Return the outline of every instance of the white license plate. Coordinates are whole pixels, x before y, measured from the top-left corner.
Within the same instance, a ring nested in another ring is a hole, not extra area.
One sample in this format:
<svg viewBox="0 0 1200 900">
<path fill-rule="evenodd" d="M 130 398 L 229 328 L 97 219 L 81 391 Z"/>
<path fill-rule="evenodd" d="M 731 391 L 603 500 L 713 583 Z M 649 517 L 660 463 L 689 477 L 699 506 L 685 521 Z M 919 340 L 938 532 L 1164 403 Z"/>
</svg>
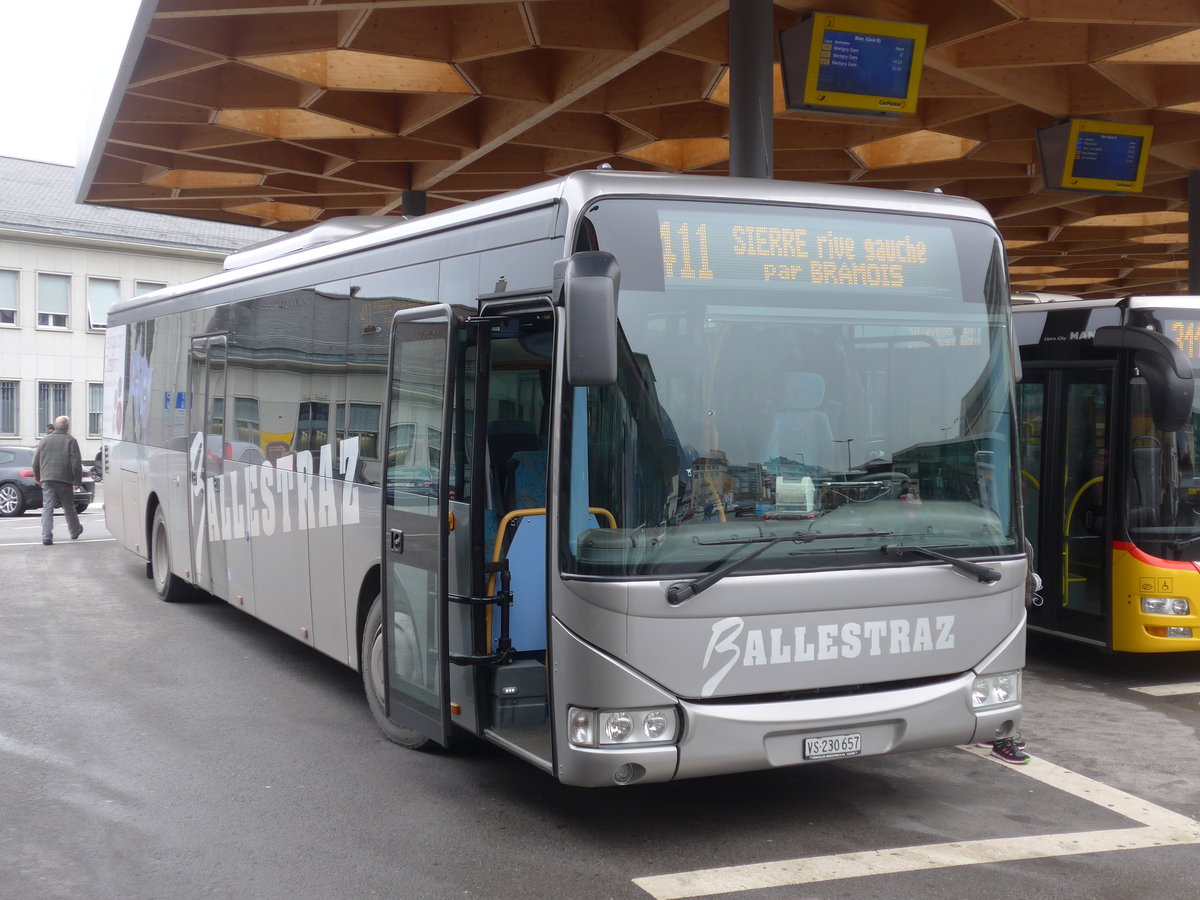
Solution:
<svg viewBox="0 0 1200 900">
<path fill-rule="evenodd" d="M 845 733 L 813 738 L 806 738 L 804 742 L 804 759 L 824 759 L 853 756 L 861 753 L 861 733 Z"/>
</svg>

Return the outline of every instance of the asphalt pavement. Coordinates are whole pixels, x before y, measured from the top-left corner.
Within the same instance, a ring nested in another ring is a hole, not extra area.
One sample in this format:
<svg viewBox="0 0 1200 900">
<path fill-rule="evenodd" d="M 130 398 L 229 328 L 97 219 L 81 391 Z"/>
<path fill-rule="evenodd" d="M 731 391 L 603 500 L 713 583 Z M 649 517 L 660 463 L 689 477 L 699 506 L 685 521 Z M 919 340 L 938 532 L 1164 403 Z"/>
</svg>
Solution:
<svg viewBox="0 0 1200 900">
<path fill-rule="evenodd" d="M 84 536 L 71 543 L 60 518 L 54 546 L 41 546 L 35 512 L 0 525 L 0 900 L 40 898 L 627 898 L 705 896 L 756 898 L 1020 897 L 1025 898 L 1200 897 L 1200 739 L 1200 662 L 1195 655 L 1136 660 L 1042 639 L 1032 642 L 1025 682 L 1025 737 L 1034 763 L 1020 767 L 992 760 L 979 748 L 957 748 L 667 784 L 590 790 L 563 787 L 530 765 L 472 738 L 447 751 L 412 752 L 387 743 L 373 726 L 356 673 L 221 602 L 159 603 L 140 559 L 113 542 L 103 525 L 102 497 L 82 517 Z"/>
</svg>

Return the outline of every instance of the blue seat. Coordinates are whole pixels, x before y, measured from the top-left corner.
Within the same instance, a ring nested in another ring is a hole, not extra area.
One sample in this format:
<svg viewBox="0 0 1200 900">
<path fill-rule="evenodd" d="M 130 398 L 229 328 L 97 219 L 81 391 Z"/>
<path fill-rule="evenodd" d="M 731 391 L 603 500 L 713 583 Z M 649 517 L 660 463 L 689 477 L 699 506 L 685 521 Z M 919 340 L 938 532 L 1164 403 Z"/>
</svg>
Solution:
<svg viewBox="0 0 1200 900">
<path fill-rule="evenodd" d="M 789 372 L 783 374 L 783 388 L 779 411 L 768 433 L 765 454 L 767 461 L 778 458 L 791 459 L 806 465 L 828 469 L 832 467 L 836 448 L 828 415 L 821 408 L 825 395 L 825 380 L 821 375 L 807 372 Z"/>
<path fill-rule="evenodd" d="M 510 636 L 517 653 L 545 651 L 546 645 L 546 550 L 547 528 L 545 515 L 522 517 L 508 547 L 507 554 L 510 569 L 513 604 L 510 615 Z M 514 452 L 513 495 L 512 509 L 538 509 L 546 506 L 546 452 L 529 450 Z"/>
</svg>

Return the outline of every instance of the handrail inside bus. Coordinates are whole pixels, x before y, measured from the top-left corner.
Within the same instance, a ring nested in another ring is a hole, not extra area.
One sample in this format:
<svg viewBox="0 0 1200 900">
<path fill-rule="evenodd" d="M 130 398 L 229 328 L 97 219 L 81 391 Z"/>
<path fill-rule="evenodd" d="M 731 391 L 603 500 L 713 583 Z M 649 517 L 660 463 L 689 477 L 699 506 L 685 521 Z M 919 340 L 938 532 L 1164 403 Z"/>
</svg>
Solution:
<svg viewBox="0 0 1200 900">
<path fill-rule="evenodd" d="M 1089 488 L 1104 481 L 1104 475 L 1093 478 L 1083 484 L 1078 490 L 1069 506 L 1063 529 L 1063 546 L 1062 555 L 1063 559 L 1062 574 L 1062 605 L 1067 605 L 1068 599 L 1069 554 L 1070 529 L 1075 510 L 1083 495 Z"/>
<path fill-rule="evenodd" d="M 547 511 L 545 507 L 512 510 L 501 519 L 498 528 L 493 553 L 492 562 L 499 562 L 503 555 L 503 546 L 506 529 L 516 519 L 541 515 L 546 515 Z M 607 518 L 610 528 L 616 529 L 617 525 L 614 515 L 605 508 L 589 507 L 589 513 Z M 486 623 L 485 632 L 488 636 L 489 645 L 491 640 L 493 610 L 490 604 L 486 611 Z M 494 572 L 489 579 L 487 591 L 488 596 L 495 596 L 496 576 Z"/>
<path fill-rule="evenodd" d="M 1022 469 L 1021 475 L 1031 482 L 1035 489 L 1036 490 L 1040 491 L 1040 484 L 1034 476 L 1030 473 Z"/>
</svg>

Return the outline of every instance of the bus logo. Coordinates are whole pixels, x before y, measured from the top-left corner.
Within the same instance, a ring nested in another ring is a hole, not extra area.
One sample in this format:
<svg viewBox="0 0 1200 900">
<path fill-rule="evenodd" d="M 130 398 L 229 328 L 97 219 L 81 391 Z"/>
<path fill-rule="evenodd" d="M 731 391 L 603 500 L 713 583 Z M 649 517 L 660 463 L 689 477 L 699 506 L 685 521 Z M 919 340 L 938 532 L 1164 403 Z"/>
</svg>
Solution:
<svg viewBox="0 0 1200 900">
<path fill-rule="evenodd" d="M 701 697 L 712 696 L 731 669 L 740 663 L 743 667 L 789 664 L 856 658 L 861 655 L 886 656 L 949 650 L 955 647 L 954 615 L 935 616 L 797 626 L 790 628 L 747 629 L 741 617 L 729 617 L 714 623 L 702 665 L 704 672 L 714 663 L 715 670 L 702 687 Z"/>
</svg>

